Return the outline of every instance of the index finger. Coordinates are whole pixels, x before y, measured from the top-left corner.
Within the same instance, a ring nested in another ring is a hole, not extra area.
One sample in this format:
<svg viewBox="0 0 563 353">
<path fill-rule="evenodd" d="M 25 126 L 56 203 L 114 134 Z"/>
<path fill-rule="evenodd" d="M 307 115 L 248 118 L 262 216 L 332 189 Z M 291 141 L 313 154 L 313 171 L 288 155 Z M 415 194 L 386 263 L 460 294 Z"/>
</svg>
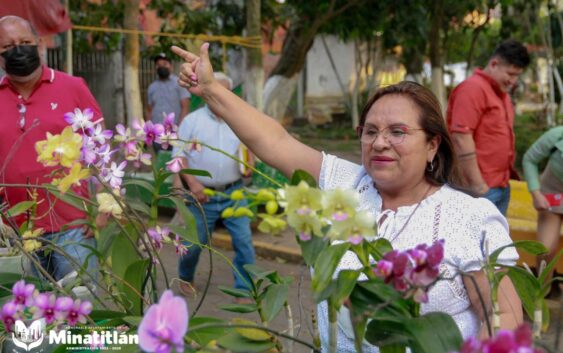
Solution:
<svg viewBox="0 0 563 353">
<path fill-rule="evenodd" d="M 172 52 L 184 59 L 186 62 L 190 62 L 193 61 L 198 58 L 198 56 L 181 48 L 177 46 L 172 46 L 171 48 Z"/>
</svg>

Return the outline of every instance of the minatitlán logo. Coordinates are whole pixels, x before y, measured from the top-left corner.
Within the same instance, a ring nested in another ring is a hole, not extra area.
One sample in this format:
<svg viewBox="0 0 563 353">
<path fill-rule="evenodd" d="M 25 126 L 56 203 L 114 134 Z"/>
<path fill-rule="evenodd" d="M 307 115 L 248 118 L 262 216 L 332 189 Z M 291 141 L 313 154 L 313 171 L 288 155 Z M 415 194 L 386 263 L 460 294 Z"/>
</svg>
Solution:
<svg viewBox="0 0 563 353">
<path fill-rule="evenodd" d="M 25 349 L 27 352 L 41 345 L 44 339 L 45 323 L 43 319 L 39 319 L 32 322 L 28 328 L 23 321 L 19 320 L 15 320 L 14 330 L 12 333 L 12 338 L 14 345 L 20 348 Z"/>
</svg>

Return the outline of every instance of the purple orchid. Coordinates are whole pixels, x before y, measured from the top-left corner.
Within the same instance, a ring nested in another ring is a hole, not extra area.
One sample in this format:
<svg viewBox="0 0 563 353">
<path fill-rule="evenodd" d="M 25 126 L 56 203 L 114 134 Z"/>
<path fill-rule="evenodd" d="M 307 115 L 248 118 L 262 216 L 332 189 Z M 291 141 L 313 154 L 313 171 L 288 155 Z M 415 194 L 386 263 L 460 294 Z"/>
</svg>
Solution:
<svg viewBox="0 0 563 353">
<path fill-rule="evenodd" d="M 417 302 L 422 303 L 428 301 L 428 297 L 427 292 L 430 286 L 436 281 L 439 276 L 439 266 L 443 258 L 444 252 L 444 241 L 441 240 L 436 242 L 429 247 L 425 244 L 421 244 L 412 249 L 407 250 L 403 252 L 393 250 L 384 255 L 382 259 L 378 261 L 373 270 L 374 274 L 378 277 L 383 279 L 385 283 L 392 284 L 396 290 L 403 293 L 404 297 L 411 297 Z"/>
<path fill-rule="evenodd" d="M 60 318 L 65 317 L 69 307 L 68 297 L 64 297 L 58 298 L 53 294 L 41 293 L 35 299 L 34 304 L 38 310 L 34 313 L 34 319 L 41 318 L 45 318 L 47 324 L 53 323 L 56 319 Z"/>
<path fill-rule="evenodd" d="M 117 135 L 115 135 L 114 139 L 119 142 L 128 142 L 132 140 L 133 138 L 131 135 L 131 130 L 123 125 L 122 124 L 118 124 L 115 128 Z"/>
<path fill-rule="evenodd" d="M 188 328 L 188 311 L 186 301 L 182 298 L 174 296 L 172 290 L 166 290 L 162 295 L 158 303 L 149 307 L 142 320 L 138 328 L 139 341 L 139 345 L 142 350 L 147 352 L 170 353 L 173 348 L 178 352 L 184 351 L 184 337 Z"/>
<path fill-rule="evenodd" d="M 144 140 L 146 144 L 150 145 L 154 142 L 159 143 L 161 142 L 161 137 L 164 133 L 164 128 L 162 124 L 157 123 L 155 124 L 150 121 L 149 121 L 144 124 L 143 130 L 144 134 Z"/>
<path fill-rule="evenodd" d="M 170 171 L 170 172 L 177 173 L 182 169 L 182 161 L 180 157 L 176 157 L 166 163 L 166 169 Z"/>
<path fill-rule="evenodd" d="M 152 240 L 154 244 L 157 249 L 161 249 L 162 247 L 162 243 L 165 238 L 169 237 L 170 230 L 168 227 L 164 227 L 156 226 L 156 227 L 147 229 L 147 232 L 149 236 Z"/>
<path fill-rule="evenodd" d="M 83 141 L 83 145 L 81 149 L 81 156 L 80 158 L 85 164 L 90 165 L 95 163 L 97 158 L 97 147 L 95 143 L 90 137 L 84 136 Z"/>
<path fill-rule="evenodd" d="M 114 133 L 110 130 L 103 130 L 103 128 L 101 124 L 96 124 L 96 125 L 86 130 L 86 134 L 94 141 L 100 145 L 104 145 L 106 142 L 106 140 L 110 140 Z"/>
<path fill-rule="evenodd" d="M 177 233 L 173 242 L 174 242 L 175 247 L 177 256 L 181 256 L 185 255 L 188 251 L 188 247 L 181 242 L 181 239 L 179 235 Z"/>
<path fill-rule="evenodd" d="M 26 284 L 25 280 L 21 280 L 16 282 L 12 288 L 12 291 L 14 298 L 13 302 L 17 305 L 18 310 L 22 310 L 32 305 L 35 292 L 35 286 L 32 284 Z"/>
<path fill-rule="evenodd" d="M 499 330 L 494 338 L 491 338 L 480 341 L 477 338 L 473 337 L 468 338 L 463 344 L 459 353 L 544 353 L 543 350 L 533 347 L 532 331 L 528 325 L 523 324 L 513 331 L 507 330 Z"/>
<path fill-rule="evenodd" d="M 0 314 L 0 320 L 2 321 L 7 332 L 11 332 L 14 324 L 18 316 L 18 305 L 13 301 L 9 301 L 3 305 Z"/>
<path fill-rule="evenodd" d="M 71 124 L 73 131 L 80 131 L 78 130 L 84 131 L 92 127 L 94 123 L 91 121 L 93 117 L 94 113 L 92 109 L 87 108 L 82 111 L 78 108 L 75 108 L 73 112 L 69 112 L 64 115 L 64 119 L 67 123 Z"/>
<path fill-rule="evenodd" d="M 79 299 L 76 299 L 73 303 L 71 298 L 71 306 L 69 307 L 66 319 L 69 325 L 73 326 L 79 323 L 85 324 L 87 320 L 86 316 L 90 314 L 93 308 L 92 304 L 88 301 L 83 302 Z"/>
<path fill-rule="evenodd" d="M 127 164 L 127 161 L 122 161 L 118 166 L 115 162 L 111 162 L 110 168 L 105 170 L 103 174 L 104 181 L 108 182 L 112 188 L 116 189 L 120 187 L 122 182 L 122 179 L 126 172 L 123 171 Z"/>
<path fill-rule="evenodd" d="M 163 113 L 164 117 L 163 124 L 164 130 L 167 134 L 169 133 L 173 133 L 177 132 L 178 127 L 175 123 L 175 114 L 176 113 L 172 112 L 167 114 Z"/>
</svg>

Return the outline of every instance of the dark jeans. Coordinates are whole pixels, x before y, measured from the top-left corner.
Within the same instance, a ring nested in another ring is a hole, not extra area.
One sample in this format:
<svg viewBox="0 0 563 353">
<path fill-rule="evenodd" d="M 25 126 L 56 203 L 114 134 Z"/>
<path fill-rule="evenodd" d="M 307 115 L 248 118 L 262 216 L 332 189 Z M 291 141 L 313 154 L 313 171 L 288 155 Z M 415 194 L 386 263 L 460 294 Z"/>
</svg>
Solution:
<svg viewBox="0 0 563 353">
<path fill-rule="evenodd" d="M 481 196 L 486 198 L 495 204 L 495 205 L 504 216 L 506 216 L 507 211 L 510 199 L 510 186 L 504 187 L 491 188 L 485 195 Z"/>
<path fill-rule="evenodd" d="M 232 243 L 235 254 L 233 261 L 234 266 L 239 273 L 233 271 L 235 288 L 242 289 L 250 289 L 250 279 L 243 267 L 246 264 L 251 264 L 255 263 L 255 251 L 252 242 L 252 236 L 250 226 L 250 220 L 247 216 L 238 218 L 231 218 L 221 219 L 230 234 L 232 239 Z M 206 245 L 210 242 L 206 230 L 206 224 L 210 237 L 215 227 L 215 223 L 222 217 L 220 217 L 223 210 L 234 205 L 234 201 L 220 197 L 219 196 L 210 197 L 209 201 L 202 205 L 205 215 L 203 218 L 200 210 L 196 205 L 192 203 L 188 207 L 196 219 L 198 236 L 200 243 Z M 193 282 L 196 268 L 202 248 L 189 242 L 184 243 L 189 247 L 187 253 L 179 259 L 178 264 L 179 277 L 185 281 Z M 229 194 L 243 186 L 241 182 L 227 189 L 224 193 Z M 244 200 L 238 203 L 239 206 L 246 206 L 248 203 Z"/>
</svg>

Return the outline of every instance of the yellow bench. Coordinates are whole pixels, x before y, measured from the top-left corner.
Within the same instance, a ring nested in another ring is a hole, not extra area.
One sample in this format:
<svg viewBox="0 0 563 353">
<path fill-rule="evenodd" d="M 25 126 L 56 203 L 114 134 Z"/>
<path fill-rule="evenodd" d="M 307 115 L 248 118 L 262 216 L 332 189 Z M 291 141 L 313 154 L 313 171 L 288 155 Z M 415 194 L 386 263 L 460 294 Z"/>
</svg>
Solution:
<svg viewBox="0 0 563 353">
<path fill-rule="evenodd" d="M 522 240 L 536 240 L 537 226 L 537 212 L 534 208 L 532 198 L 527 189 L 527 185 L 525 182 L 510 180 L 511 192 L 511 197 L 507 213 L 508 222 L 510 227 L 510 234 L 513 241 Z M 525 262 L 532 267 L 535 267 L 535 258 L 531 255 L 523 251 L 519 251 L 520 257 L 519 263 Z M 556 268 L 559 273 L 563 273 L 563 261 L 559 261 Z M 563 248 L 563 237 L 559 237 L 559 249 Z M 563 228 L 561 233 L 563 235 Z"/>
</svg>

